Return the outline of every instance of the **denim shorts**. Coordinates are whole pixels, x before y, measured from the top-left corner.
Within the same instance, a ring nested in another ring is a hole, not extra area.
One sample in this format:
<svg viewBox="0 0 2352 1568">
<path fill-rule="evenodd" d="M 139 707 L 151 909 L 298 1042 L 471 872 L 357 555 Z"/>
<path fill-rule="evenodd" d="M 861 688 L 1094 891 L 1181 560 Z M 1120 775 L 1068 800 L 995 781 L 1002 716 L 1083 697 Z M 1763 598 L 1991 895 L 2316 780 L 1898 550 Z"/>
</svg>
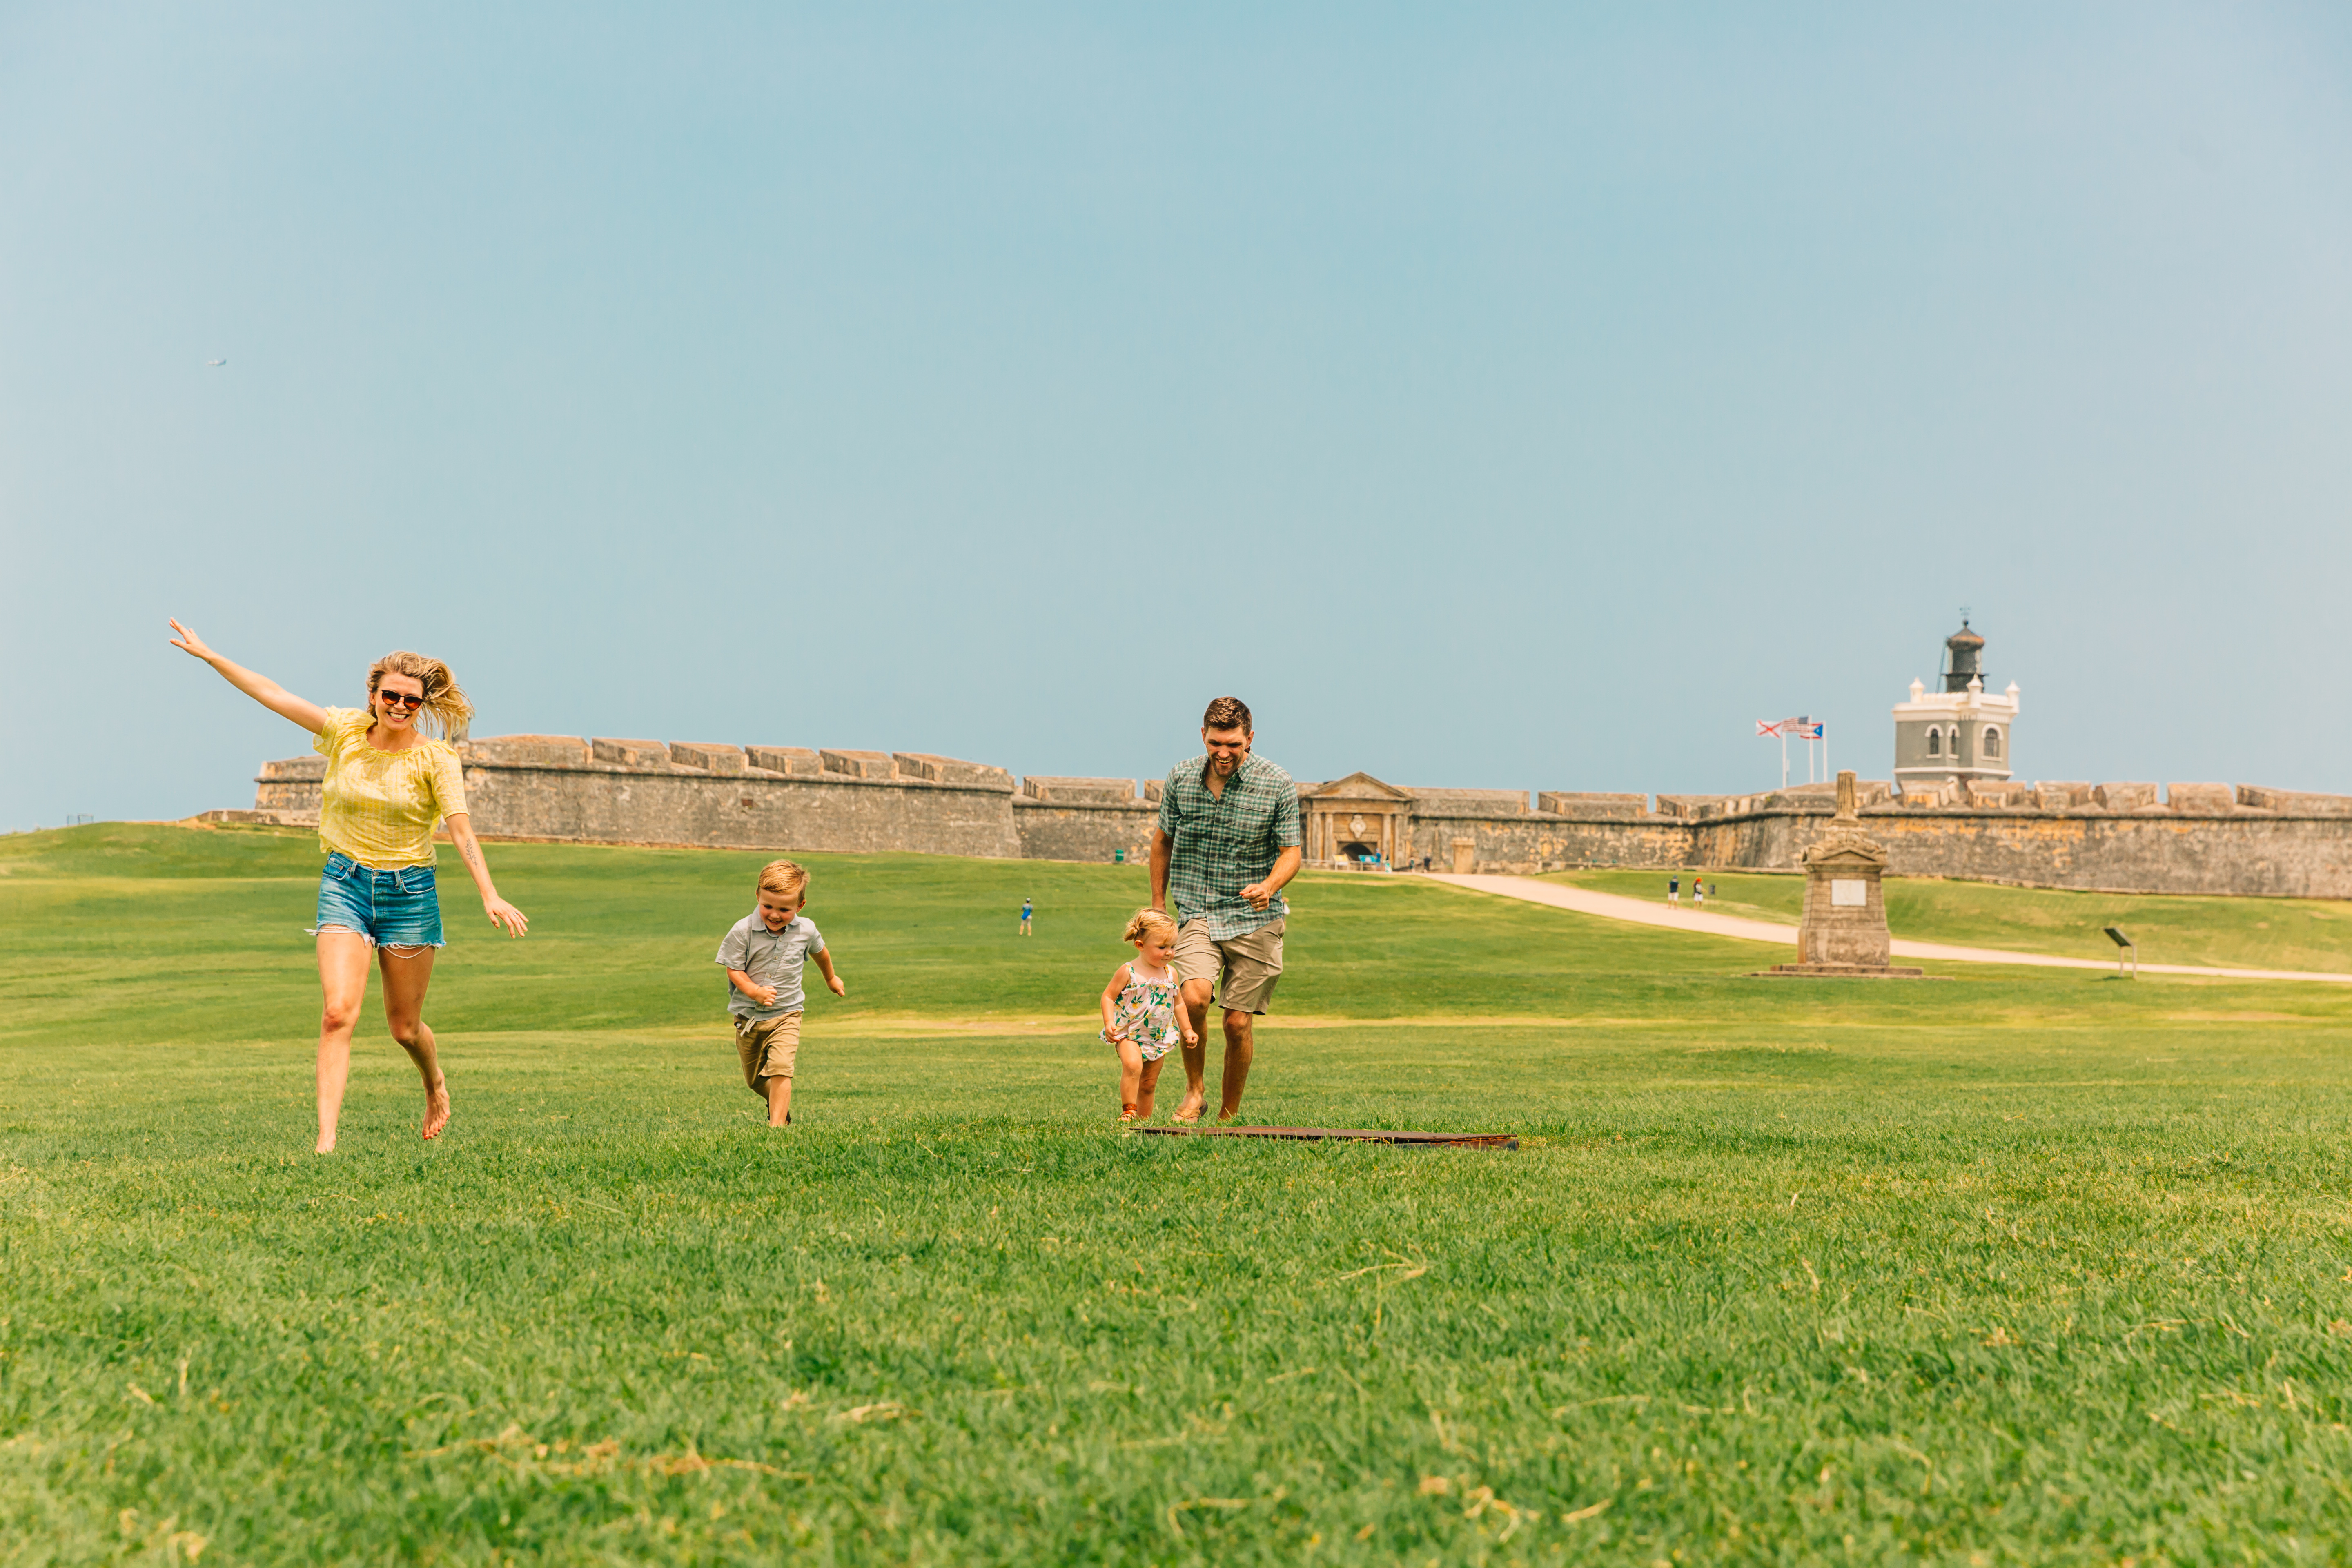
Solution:
<svg viewBox="0 0 2352 1568">
<path fill-rule="evenodd" d="M 337 928 L 356 931 L 376 946 L 438 948 L 445 945 L 434 868 L 428 866 L 377 870 L 362 866 L 339 851 L 330 855 L 322 873 L 314 935 L 320 929 Z"/>
</svg>

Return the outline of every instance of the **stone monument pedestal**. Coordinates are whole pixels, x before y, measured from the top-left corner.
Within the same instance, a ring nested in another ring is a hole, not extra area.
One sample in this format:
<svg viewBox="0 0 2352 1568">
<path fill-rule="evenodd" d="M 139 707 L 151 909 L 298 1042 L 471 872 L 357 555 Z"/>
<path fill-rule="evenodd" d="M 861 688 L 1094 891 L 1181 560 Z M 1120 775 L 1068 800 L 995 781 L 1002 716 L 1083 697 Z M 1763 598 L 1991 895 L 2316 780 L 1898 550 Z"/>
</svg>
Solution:
<svg viewBox="0 0 2352 1568">
<path fill-rule="evenodd" d="M 1890 965 L 1891 942 L 1883 900 L 1882 880 L 1888 860 L 1885 848 L 1862 832 L 1858 817 L 1854 773 L 1846 770 L 1837 778 L 1837 813 L 1827 834 L 1806 850 L 1801 859 L 1807 877 L 1796 963 L 1777 965 L 1764 973 L 1774 976 L 1809 977 L 1908 978 L 1924 976 L 1922 969 Z"/>
</svg>

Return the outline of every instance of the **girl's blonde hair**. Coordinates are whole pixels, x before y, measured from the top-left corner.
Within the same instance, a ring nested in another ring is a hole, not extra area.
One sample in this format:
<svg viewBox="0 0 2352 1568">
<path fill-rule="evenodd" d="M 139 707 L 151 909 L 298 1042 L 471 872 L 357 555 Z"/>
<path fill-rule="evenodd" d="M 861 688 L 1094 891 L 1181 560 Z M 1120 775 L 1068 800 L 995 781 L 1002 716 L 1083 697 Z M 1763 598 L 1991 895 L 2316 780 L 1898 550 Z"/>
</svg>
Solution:
<svg viewBox="0 0 2352 1568">
<path fill-rule="evenodd" d="M 1176 922 L 1162 910 L 1147 908 L 1138 911 L 1128 923 L 1123 939 L 1130 944 L 1138 942 L 1146 932 L 1164 932 L 1168 941 L 1172 944 L 1178 933 Z"/>
<path fill-rule="evenodd" d="M 418 713 L 419 725 L 428 722 L 453 744 L 464 741 L 473 708 L 446 663 L 414 652 L 400 650 L 387 654 L 369 667 L 367 688 L 371 709 L 385 674 L 398 674 L 416 679 L 421 684 L 425 700 Z"/>
</svg>

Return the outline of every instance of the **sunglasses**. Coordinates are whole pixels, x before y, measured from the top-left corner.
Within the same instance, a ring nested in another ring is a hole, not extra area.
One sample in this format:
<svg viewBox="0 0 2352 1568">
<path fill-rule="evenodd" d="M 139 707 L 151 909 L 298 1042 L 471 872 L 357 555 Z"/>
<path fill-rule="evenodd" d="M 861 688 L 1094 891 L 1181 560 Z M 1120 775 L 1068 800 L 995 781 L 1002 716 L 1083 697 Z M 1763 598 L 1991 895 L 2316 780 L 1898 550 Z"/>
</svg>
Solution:
<svg viewBox="0 0 2352 1568">
<path fill-rule="evenodd" d="M 421 707 L 425 700 L 422 694 L 408 694 L 380 690 L 376 695 L 385 702 L 413 709 Z"/>
</svg>

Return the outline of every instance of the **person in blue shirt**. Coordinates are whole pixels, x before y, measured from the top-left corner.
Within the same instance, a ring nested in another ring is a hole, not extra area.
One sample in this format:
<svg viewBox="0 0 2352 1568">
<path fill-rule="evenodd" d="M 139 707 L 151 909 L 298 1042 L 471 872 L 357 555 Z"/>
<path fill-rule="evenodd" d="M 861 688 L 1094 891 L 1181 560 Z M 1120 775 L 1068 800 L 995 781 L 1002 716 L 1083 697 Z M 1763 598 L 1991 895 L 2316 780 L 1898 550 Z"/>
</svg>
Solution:
<svg viewBox="0 0 2352 1568">
<path fill-rule="evenodd" d="M 1033 934 L 1032 927 L 1033 909 L 1030 900 L 1024 897 L 1020 915 L 1019 935 L 1025 936 Z"/>
</svg>

